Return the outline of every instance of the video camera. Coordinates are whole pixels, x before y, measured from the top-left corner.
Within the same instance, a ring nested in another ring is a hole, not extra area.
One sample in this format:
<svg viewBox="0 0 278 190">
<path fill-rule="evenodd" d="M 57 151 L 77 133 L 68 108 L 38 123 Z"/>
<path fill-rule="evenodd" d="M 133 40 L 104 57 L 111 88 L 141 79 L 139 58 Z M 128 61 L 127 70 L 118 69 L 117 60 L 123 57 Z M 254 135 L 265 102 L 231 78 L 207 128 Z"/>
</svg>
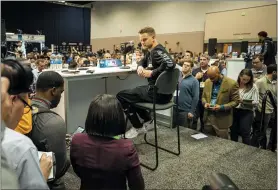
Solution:
<svg viewBox="0 0 278 190">
<path fill-rule="evenodd" d="M 220 173 L 214 173 L 209 178 L 210 185 L 206 185 L 201 189 L 204 190 L 235 190 L 239 190 L 239 189 L 235 184 L 227 175 Z"/>
<path fill-rule="evenodd" d="M 125 42 L 120 44 L 122 54 L 124 54 L 124 55 L 132 51 L 134 51 L 134 42 L 132 41 L 128 41 L 130 42 Z"/>
<path fill-rule="evenodd" d="M 130 67 L 128 66 L 126 66 L 126 54 L 130 52 L 134 51 L 134 42 L 132 41 L 128 41 L 130 42 L 125 42 L 120 44 L 121 51 L 124 57 L 124 66 L 121 67 L 121 69 L 130 69 Z"/>
<path fill-rule="evenodd" d="M 106 49 L 101 49 L 97 51 L 97 55 L 98 57 L 102 57 L 103 55 L 103 53 L 104 55 L 106 51 L 104 50 Z"/>
<path fill-rule="evenodd" d="M 251 47 L 249 52 L 243 57 L 246 64 L 245 63 L 245 68 L 247 69 L 251 69 L 253 67 L 252 64 L 252 59 L 253 57 L 256 53 L 256 49 L 257 43 L 252 47 Z"/>
</svg>

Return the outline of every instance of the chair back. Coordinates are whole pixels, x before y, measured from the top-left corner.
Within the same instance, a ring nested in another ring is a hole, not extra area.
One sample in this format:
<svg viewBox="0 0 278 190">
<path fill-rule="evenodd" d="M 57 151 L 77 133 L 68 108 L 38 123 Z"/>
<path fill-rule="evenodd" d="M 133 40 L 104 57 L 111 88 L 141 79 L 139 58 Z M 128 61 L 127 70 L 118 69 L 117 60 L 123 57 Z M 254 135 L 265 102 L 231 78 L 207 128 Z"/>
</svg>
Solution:
<svg viewBox="0 0 278 190">
<path fill-rule="evenodd" d="M 163 71 L 159 76 L 157 79 L 155 86 L 157 87 L 157 93 L 162 94 L 173 94 L 175 91 L 177 87 L 178 80 L 180 75 L 180 70 L 177 68 L 172 69 L 174 70 L 167 71 Z"/>
</svg>

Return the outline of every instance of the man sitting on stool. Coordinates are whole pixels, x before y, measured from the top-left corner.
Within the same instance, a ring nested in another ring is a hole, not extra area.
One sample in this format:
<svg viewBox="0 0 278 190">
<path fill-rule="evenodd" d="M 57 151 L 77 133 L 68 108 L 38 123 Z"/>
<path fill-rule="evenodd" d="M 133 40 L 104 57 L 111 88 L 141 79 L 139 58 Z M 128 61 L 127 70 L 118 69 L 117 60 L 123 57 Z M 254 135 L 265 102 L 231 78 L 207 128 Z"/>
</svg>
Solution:
<svg viewBox="0 0 278 190">
<path fill-rule="evenodd" d="M 141 44 L 143 49 L 148 50 L 144 57 L 138 64 L 137 72 L 139 76 L 147 78 L 149 85 L 141 86 L 131 89 L 121 91 L 117 95 L 118 100 L 120 101 L 127 116 L 133 126 L 126 134 L 126 138 L 134 138 L 139 134 L 145 132 L 152 127 L 151 124 L 151 118 L 150 113 L 143 109 L 135 108 L 132 104 L 140 102 L 153 102 L 153 89 L 152 85 L 155 85 L 156 81 L 158 77 L 163 71 L 167 70 L 171 70 L 175 68 L 175 64 L 173 60 L 162 45 L 157 42 L 156 37 L 155 30 L 151 27 L 145 27 L 139 31 L 139 36 Z M 161 94 L 157 94 L 156 103 L 160 104 L 164 104 L 169 103 L 172 98 L 172 94 L 166 94 L 168 95 Z M 144 121 L 144 123 L 141 123 L 137 115 L 138 114 Z"/>
</svg>

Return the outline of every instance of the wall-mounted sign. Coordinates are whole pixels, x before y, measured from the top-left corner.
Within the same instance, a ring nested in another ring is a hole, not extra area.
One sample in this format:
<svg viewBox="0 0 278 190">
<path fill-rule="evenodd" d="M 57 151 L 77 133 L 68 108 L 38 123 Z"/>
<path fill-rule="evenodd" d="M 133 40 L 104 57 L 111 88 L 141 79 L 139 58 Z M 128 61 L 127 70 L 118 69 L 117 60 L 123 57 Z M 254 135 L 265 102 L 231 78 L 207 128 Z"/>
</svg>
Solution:
<svg viewBox="0 0 278 190">
<path fill-rule="evenodd" d="M 36 35 L 26 34 L 22 34 L 21 37 L 20 41 L 21 40 L 27 42 L 45 42 L 45 35 Z M 8 34 L 7 32 L 6 37 L 7 41 L 19 41 L 19 38 L 18 34 Z"/>
<path fill-rule="evenodd" d="M 251 33 L 234 33 L 233 35 L 235 36 L 242 35 L 251 35 Z"/>
</svg>

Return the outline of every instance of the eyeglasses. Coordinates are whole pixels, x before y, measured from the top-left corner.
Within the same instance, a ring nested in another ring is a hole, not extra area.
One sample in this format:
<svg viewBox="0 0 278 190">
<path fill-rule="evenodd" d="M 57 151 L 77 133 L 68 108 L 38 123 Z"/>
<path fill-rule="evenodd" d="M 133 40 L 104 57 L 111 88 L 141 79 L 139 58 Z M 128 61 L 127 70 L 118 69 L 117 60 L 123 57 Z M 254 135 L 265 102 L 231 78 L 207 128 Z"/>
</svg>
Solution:
<svg viewBox="0 0 278 190">
<path fill-rule="evenodd" d="M 32 106 L 27 103 L 22 97 L 18 96 L 18 98 L 24 105 L 24 114 L 27 114 L 28 113 L 33 109 Z"/>
</svg>

